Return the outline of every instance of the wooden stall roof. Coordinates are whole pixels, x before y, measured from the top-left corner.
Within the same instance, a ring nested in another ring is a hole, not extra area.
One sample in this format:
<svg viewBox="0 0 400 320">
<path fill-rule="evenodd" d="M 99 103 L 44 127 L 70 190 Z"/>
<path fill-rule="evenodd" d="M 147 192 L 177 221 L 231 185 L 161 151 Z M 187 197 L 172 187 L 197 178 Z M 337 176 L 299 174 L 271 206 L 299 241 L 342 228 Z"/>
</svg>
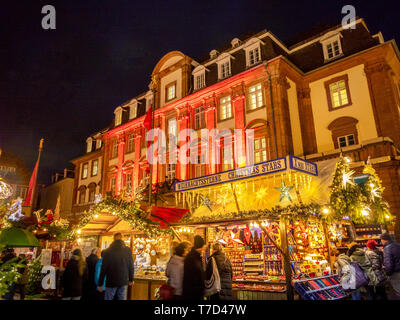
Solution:
<svg viewBox="0 0 400 320">
<path fill-rule="evenodd" d="M 93 219 L 81 229 L 81 235 L 110 235 L 117 231 L 123 233 L 138 233 L 125 221 L 117 216 L 110 213 L 104 212 L 100 212 L 97 217 L 93 217 Z"/>
</svg>

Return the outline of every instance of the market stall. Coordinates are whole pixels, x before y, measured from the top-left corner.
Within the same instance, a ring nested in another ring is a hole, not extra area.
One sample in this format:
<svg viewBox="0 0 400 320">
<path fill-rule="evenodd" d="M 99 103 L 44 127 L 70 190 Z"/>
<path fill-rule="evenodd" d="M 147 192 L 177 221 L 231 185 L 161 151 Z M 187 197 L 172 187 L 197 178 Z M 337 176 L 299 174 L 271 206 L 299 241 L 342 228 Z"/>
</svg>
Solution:
<svg viewBox="0 0 400 320">
<path fill-rule="evenodd" d="M 97 242 L 95 246 L 99 246 L 102 250 L 107 249 L 114 239 L 115 232 L 121 233 L 125 243 L 132 251 L 135 273 L 133 286 L 128 288 L 128 299 L 137 300 L 155 300 L 155 290 L 167 281 L 165 274 L 166 265 L 172 253 L 172 233 L 168 226 L 164 229 L 160 229 L 160 223 L 150 219 L 150 215 L 137 207 L 135 203 L 119 199 L 107 198 L 100 201 L 86 214 L 75 229 L 74 234 L 78 242 L 82 243 L 89 237 L 97 237 Z"/>
<path fill-rule="evenodd" d="M 347 250 L 347 244 L 355 240 L 356 236 L 353 221 L 369 221 L 365 208 L 370 190 L 358 188 L 344 159 L 324 161 L 318 165 L 296 157 L 287 157 L 189 180 L 176 182 L 174 186 L 176 206 L 187 206 L 192 211 L 176 226 L 194 228 L 195 232 L 204 235 L 207 243 L 219 241 L 225 244 L 225 252 L 231 259 L 234 274 L 233 285 L 236 299 L 294 299 L 293 282 L 306 278 L 322 278 L 334 273 L 331 252 L 333 246 L 343 250 Z M 387 216 L 384 206 L 379 215 Z"/>
</svg>

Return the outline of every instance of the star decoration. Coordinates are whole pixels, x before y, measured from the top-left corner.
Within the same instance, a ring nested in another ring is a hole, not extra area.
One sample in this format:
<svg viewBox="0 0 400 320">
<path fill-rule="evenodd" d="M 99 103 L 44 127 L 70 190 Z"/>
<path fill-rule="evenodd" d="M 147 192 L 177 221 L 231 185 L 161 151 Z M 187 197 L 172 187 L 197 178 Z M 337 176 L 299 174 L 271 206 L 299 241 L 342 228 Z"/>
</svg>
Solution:
<svg viewBox="0 0 400 320">
<path fill-rule="evenodd" d="M 200 198 L 202 202 L 210 211 L 211 212 L 213 211 L 211 207 L 213 203 L 211 201 L 208 196 L 208 194 L 205 198 L 203 195 L 200 195 Z"/>
<path fill-rule="evenodd" d="M 342 180 L 342 186 L 343 188 L 347 187 L 347 184 L 350 184 L 354 186 L 354 182 L 352 181 L 352 177 L 355 172 L 355 171 L 352 170 L 352 171 L 345 173 L 343 173 Z"/>
<path fill-rule="evenodd" d="M 286 186 L 283 180 L 280 188 L 274 188 L 277 190 L 281 192 L 280 197 L 280 203 L 284 197 L 287 197 L 292 203 L 292 199 L 289 192 L 293 189 L 293 186 Z"/>
<path fill-rule="evenodd" d="M 379 190 L 379 188 L 375 188 L 371 190 L 371 194 L 374 201 L 375 199 L 375 197 L 380 198 L 381 198 L 381 195 L 378 194 Z"/>
</svg>

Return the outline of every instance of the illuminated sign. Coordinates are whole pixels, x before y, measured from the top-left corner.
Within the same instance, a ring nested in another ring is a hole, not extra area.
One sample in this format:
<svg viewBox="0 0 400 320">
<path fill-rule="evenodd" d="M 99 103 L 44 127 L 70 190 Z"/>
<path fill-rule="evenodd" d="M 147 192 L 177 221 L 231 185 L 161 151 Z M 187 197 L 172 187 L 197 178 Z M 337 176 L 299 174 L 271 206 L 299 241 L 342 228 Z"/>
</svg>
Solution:
<svg viewBox="0 0 400 320">
<path fill-rule="evenodd" d="M 271 174 L 288 170 L 288 162 L 290 165 L 290 169 L 316 176 L 318 175 L 317 169 L 317 165 L 302 159 L 292 156 L 281 158 L 260 163 L 227 171 L 215 174 L 200 177 L 174 183 L 174 192 L 181 192 L 199 188 L 209 187 L 220 184 L 232 182 L 248 178 Z"/>
</svg>

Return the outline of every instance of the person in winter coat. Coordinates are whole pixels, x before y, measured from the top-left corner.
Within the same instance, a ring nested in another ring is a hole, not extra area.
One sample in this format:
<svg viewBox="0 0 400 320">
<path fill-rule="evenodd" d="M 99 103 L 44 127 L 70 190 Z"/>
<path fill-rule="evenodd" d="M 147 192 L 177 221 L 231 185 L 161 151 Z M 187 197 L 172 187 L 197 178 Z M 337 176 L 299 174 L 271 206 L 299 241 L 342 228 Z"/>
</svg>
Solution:
<svg viewBox="0 0 400 320">
<path fill-rule="evenodd" d="M 82 300 L 96 300 L 98 291 L 97 292 L 97 287 L 94 280 L 94 277 L 96 265 L 99 259 L 98 255 L 99 249 L 100 248 L 93 248 L 90 255 L 86 258 L 86 262 L 88 270 L 88 278 L 86 282 L 84 284 L 84 291 L 83 295 Z"/>
<path fill-rule="evenodd" d="M 82 289 L 83 283 L 87 278 L 87 270 L 86 263 L 82 255 L 82 251 L 79 249 L 75 249 L 72 253 L 72 257 L 68 262 L 65 270 L 63 274 L 63 286 L 64 290 L 63 295 L 63 300 L 80 300 L 82 293 Z"/>
<path fill-rule="evenodd" d="M 182 294 L 184 267 L 184 259 L 188 252 L 190 243 L 185 241 L 177 245 L 174 250 L 174 254 L 171 258 L 167 264 L 166 271 L 166 275 L 168 278 L 168 284 L 175 289 L 174 294 L 173 300 L 182 300 Z"/>
<path fill-rule="evenodd" d="M 376 275 L 372 268 L 372 266 L 371 262 L 362 247 L 356 243 L 352 243 L 349 247 L 347 254 L 350 258 L 352 262 L 357 262 L 368 278 L 369 282 L 367 286 L 374 286 L 378 284 L 378 280 Z M 361 291 L 365 292 L 366 291 L 368 290 L 367 287 L 363 287 Z"/>
<path fill-rule="evenodd" d="M 105 250 L 101 251 L 101 257 L 98 261 L 95 268 L 95 272 L 94 279 L 96 287 L 96 288 L 100 286 L 99 281 L 101 270 L 102 262 Z M 97 300 L 104 300 L 104 296 L 106 288 L 106 277 L 105 277 L 103 282 L 102 289 L 103 291 L 101 292 L 97 291 Z"/>
<path fill-rule="evenodd" d="M 183 299 L 190 300 L 204 300 L 205 279 L 205 275 L 204 266 L 201 254 L 205 243 L 204 239 L 201 236 L 197 235 L 194 238 L 194 244 L 191 250 L 185 258 L 184 263 L 183 292 L 182 290 Z"/>
<path fill-rule="evenodd" d="M 106 283 L 105 300 L 114 300 L 114 296 L 118 300 L 126 300 L 127 285 L 132 285 L 134 281 L 134 272 L 133 259 L 131 251 L 125 244 L 122 239 L 122 234 L 117 232 L 114 236 L 114 241 L 109 248 L 105 250 L 103 257 L 100 276 L 99 279 L 99 284 L 102 284 L 106 276 Z M 102 292 L 103 290 L 102 285 L 98 286 L 98 291 Z"/>
<path fill-rule="evenodd" d="M 214 258 L 217 266 L 220 277 L 221 291 L 211 296 L 210 295 L 210 300 L 232 300 L 232 266 L 230 260 L 226 256 L 223 251 L 222 245 L 217 242 L 213 244 L 213 253 L 210 257 L 207 265 L 206 274 L 206 278 L 209 279 L 211 278 L 213 272 L 212 267 L 212 258 Z"/>
<path fill-rule="evenodd" d="M 339 254 L 339 250 L 335 250 L 335 256 L 337 256 L 336 260 L 335 265 L 340 282 L 343 288 L 343 289 L 348 290 L 353 288 L 354 289 L 355 282 L 354 278 L 356 277 L 352 274 L 352 271 L 350 267 L 352 261 L 351 261 L 350 257 L 346 254 Z M 360 289 L 356 289 L 358 290 L 354 290 L 351 294 L 352 298 L 352 300 L 361 300 L 361 296 Z"/>
<path fill-rule="evenodd" d="M 383 246 L 384 244 L 384 265 L 386 274 L 389 276 L 389 281 L 392 287 L 392 291 L 390 295 L 389 300 L 400 300 L 400 244 L 394 241 L 388 233 L 385 233 L 380 236 Z"/>
<path fill-rule="evenodd" d="M 375 286 L 367 286 L 367 292 L 368 300 L 386 300 L 387 298 L 385 287 L 385 283 L 387 278 L 384 270 L 383 269 L 383 252 L 377 248 L 377 242 L 371 239 L 366 243 L 367 247 L 366 254 L 371 262 L 373 271 L 374 271 L 378 279 L 378 284 Z"/>
</svg>

